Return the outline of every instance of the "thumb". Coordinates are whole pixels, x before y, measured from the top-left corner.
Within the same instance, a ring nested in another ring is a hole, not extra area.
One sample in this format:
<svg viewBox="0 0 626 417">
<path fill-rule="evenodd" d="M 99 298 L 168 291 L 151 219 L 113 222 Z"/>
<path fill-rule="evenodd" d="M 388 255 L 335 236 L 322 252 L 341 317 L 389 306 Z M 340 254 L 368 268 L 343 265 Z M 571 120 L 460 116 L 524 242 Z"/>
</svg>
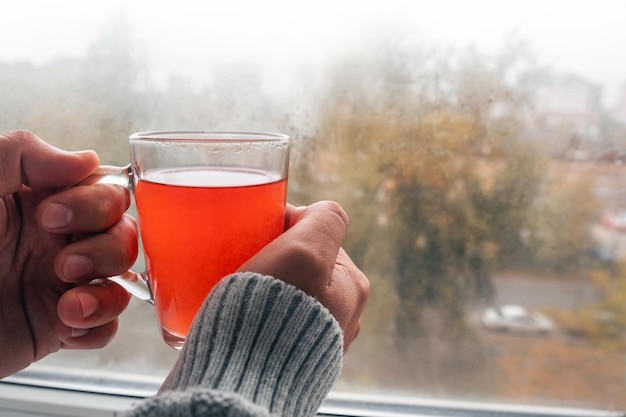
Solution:
<svg viewBox="0 0 626 417">
<path fill-rule="evenodd" d="M 338 204 L 330 201 L 322 201 L 306 207 L 299 208 L 287 207 L 287 222 L 288 229 L 240 267 L 239 271 L 257 272 L 277 278 L 296 286 L 311 295 L 315 295 L 321 287 L 325 287 L 331 279 L 339 251 L 348 227 L 348 217 Z"/>
<path fill-rule="evenodd" d="M 63 188 L 73 185 L 86 177 L 97 168 L 99 161 L 97 154 L 92 151 L 88 151 L 73 153 L 63 151 L 48 144 L 30 132 L 22 131 L 16 131 L 0 136 L 0 197 L 19 191 L 22 185 L 34 188 L 46 189 Z"/>
</svg>

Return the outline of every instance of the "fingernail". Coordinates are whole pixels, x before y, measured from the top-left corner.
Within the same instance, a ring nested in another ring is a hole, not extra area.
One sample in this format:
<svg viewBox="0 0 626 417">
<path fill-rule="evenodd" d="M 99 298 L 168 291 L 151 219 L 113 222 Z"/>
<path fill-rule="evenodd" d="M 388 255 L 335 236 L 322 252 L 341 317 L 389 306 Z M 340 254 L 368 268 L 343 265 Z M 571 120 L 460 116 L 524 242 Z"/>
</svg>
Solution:
<svg viewBox="0 0 626 417">
<path fill-rule="evenodd" d="M 79 329 L 73 328 L 72 327 L 70 336 L 73 338 L 76 338 L 81 337 L 89 333 L 90 329 Z"/>
<path fill-rule="evenodd" d="M 94 296 L 90 294 L 86 293 L 81 293 L 77 295 L 79 300 L 84 318 L 88 317 L 93 314 L 98 310 L 99 304 L 99 300 Z"/>
<path fill-rule="evenodd" d="M 51 229 L 56 229 L 66 227 L 70 224 L 71 218 L 71 212 L 68 207 L 62 204 L 58 203 L 50 203 L 43 212 L 41 218 L 41 222 L 44 227 Z"/>
<path fill-rule="evenodd" d="M 93 269 L 93 263 L 88 257 L 81 255 L 69 255 L 66 259 L 63 268 L 63 273 L 66 279 L 72 280 L 84 277 L 88 275 Z"/>
</svg>

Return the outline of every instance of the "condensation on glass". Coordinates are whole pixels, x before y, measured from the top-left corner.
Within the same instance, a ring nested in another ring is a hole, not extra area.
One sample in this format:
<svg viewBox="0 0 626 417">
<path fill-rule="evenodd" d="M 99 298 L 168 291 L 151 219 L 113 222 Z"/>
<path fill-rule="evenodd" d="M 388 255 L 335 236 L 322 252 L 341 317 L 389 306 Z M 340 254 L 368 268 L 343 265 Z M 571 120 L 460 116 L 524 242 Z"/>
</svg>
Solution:
<svg viewBox="0 0 626 417">
<path fill-rule="evenodd" d="M 75 34 L 90 39 L 77 53 L 49 52 L 46 59 L 35 57 L 36 48 L 19 37 L 11 39 L 33 53 L 31 58 L 0 54 L 3 93 L 0 99 L 0 131 L 28 129 L 63 149 L 97 149 L 103 164 L 122 165 L 128 160 L 126 137 L 138 130 L 187 129 L 281 131 L 292 137 L 289 201 L 297 206 L 326 198 L 340 202 L 352 219 L 344 247 L 371 280 L 371 298 L 363 318 L 361 335 L 348 352 L 336 392 L 489 403 L 622 410 L 626 408 L 626 265 L 626 75 L 626 58 L 619 60 L 622 47 L 608 29 L 618 12 L 589 2 L 562 9 L 546 4 L 541 19 L 525 5 L 501 5 L 497 2 L 443 2 L 439 5 L 376 1 L 379 12 L 358 2 L 338 7 L 339 17 L 328 4 L 309 4 L 305 10 L 290 4 L 274 5 L 287 15 L 289 33 L 273 28 L 264 34 L 252 18 L 237 27 L 248 35 L 238 38 L 230 26 L 223 38 L 201 25 L 180 26 L 154 11 L 141 16 L 130 4 L 113 13 L 104 7 L 98 30 Z M 85 352 L 60 351 L 32 367 L 90 368 L 101 374 L 165 376 L 177 353 L 161 343 L 151 307 L 134 300 L 121 320 L 119 335 L 105 350 Z M 234 4 L 220 12 L 214 4 L 206 9 L 225 19 L 233 18 Z M 271 12 L 249 3 L 250 10 L 271 19 Z M 320 31 L 337 26 L 336 42 Z M 156 24 L 151 32 L 141 25 L 152 18 Z M 167 28 L 167 42 L 155 34 Z M 212 19 L 201 23 L 226 28 Z M 605 47 L 615 58 L 601 58 Z"/>
</svg>

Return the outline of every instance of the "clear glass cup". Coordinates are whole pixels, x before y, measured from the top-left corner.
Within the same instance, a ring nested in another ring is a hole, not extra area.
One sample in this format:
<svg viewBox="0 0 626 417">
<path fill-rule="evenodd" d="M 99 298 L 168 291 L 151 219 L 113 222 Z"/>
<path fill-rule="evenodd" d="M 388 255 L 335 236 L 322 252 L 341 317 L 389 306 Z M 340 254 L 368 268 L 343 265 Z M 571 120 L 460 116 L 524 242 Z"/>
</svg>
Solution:
<svg viewBox="0 0 626 417">
<path fill-rule="evenodd" d="M 208 294 L 221 278 L 236 271 L 239 266 L 283 232 L 286 201 L 289 157 L 289 137 L 283 134 L 267 133 L 184 131 L 135 133 L 129 137 L 131 164 L 127 167 L 103 167 L 81 184 L 113 183 L 125 186 L 134 192 L 147 271 L 141 273 L 129 272 L 113 278 L 135 295 L 154 304 L 163 339 L 172 347 L 180 349 L 195 315 Z"/>
</svg>

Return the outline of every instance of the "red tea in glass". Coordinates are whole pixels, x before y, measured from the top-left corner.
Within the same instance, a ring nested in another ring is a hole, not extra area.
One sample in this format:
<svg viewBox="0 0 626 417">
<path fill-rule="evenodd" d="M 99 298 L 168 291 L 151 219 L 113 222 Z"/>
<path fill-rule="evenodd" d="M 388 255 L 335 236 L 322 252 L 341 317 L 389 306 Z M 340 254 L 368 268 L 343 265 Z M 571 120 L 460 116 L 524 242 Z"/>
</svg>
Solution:
<svg viewBox="0 0 626 417">
<path fill-rule="evenodd" d="M 244 168 L 187 167 L 183 168 L 153 169 L 144 171 L 142 177 L 135 182 L 135 194 L 148 275 L 160 324 L 165 334 L 184 339 L 196 313 L 209 292 L 221 278 L 236 271 L 239 266 L 283 232 L 287 182 L 278 172 Z"/>
</svg>

